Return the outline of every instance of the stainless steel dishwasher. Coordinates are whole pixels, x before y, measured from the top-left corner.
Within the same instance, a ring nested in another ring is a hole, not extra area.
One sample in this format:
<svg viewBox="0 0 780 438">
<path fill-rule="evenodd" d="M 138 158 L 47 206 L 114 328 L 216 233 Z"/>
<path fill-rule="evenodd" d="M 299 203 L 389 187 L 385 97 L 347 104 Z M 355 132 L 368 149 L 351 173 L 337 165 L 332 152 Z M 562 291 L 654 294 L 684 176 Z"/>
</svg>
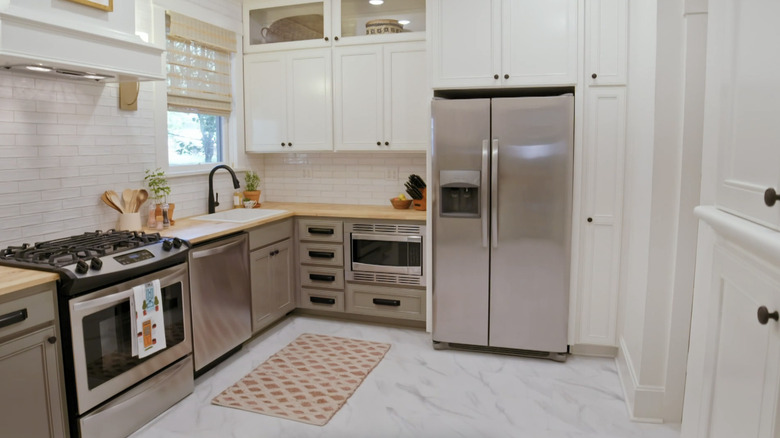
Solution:
<svg viewBox="0 0 780 438">
<path fill-rule="evenodd" d="M 248 256 L 248 238 L 246 234 L 242 234 L 217 240 L 192 248 L 189 253 L 193 350 L 194 366 L 196 373 L 216 360 L 236 349 L 251 336 L 251 292 Z"/>
</svg>

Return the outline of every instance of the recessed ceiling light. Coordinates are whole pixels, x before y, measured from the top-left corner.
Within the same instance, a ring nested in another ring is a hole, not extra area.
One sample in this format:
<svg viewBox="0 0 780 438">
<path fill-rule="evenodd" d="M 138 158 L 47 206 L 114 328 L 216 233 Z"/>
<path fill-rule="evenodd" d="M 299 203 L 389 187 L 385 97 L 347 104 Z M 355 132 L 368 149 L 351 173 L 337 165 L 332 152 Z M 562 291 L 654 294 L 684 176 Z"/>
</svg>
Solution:
<svg viewBox="0 0 780 438">
<path fill-rule="evenodd" d="M 44 66 L 36 65 L 26 65 L 25 68 L 32 71 L 41 72 L 49 72 L 53 70 L 52 68 Z"/>
<path fill-rule="evenodd" d="M 384 0 L 369 0 L 369 3 L 372 5 L 382 5 L 384 2 Z"/>
<path fill-rule="evenodd" d="M 399 20 L 398 23 L 404 26 L 408 25 L 409 23 L 410 25 L 410 21 L 408 20 Z"/>
</svg>

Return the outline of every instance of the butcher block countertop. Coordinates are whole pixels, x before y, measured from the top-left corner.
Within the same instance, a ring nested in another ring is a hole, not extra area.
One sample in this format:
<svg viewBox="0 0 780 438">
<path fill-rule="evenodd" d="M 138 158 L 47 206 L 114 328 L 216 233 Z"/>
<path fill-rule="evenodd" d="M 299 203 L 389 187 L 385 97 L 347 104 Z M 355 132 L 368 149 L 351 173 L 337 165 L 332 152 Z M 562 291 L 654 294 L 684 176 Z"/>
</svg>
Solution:
<svg viewBox="0 0 780 438">
<path fill-rule="evenodd" d="M 426 212 L 412 209 L 395 209 L 391 206 L 334 204 L 296 203 L 264 202 L 261 209 L 284 210 L 288 212 L 244 223 L 223 222 L 194 220 L 189 218 L 179 219 L 174 217 L 175 225 L 159 233 L 168 237 L 177 237 L 187 240 L 193 244 L 199 243 L 290 217 L 312 217 L 358 219 L 375 219 L 413 221 L 426 222 Z M 157 232 L 156 230 L 144 229 L 148 232 Z"/>
<path fill-rule="evenodd" d="M 14 299 L 12 293 L 42 284 L 55 281 L 59 279 L 59 275 L 55 273 L 24 269 L 12 268 L 13 267 L 0 266 L 0 300 L 3 301 Z"/>
<path fill-rule="evenodd" d="M 261 205 L 263 209 L 284 210 L 288 212 L 244 223 L 205 221 L 189 219 L 175 219 L 175 225 L 159 233 L 164 236 L 182 238 L 195 244 L 255 227 L 293 216 L 356 219 L 381 219 L 425 222 L 427 212 L 410 209 L 398 210 L 389 205 L 385 206 L 352 205 L 332 204 L 266 202 Z M 0 266 L 0 300 L 5 301 L 14 297 L 5 295 L 45 283 L 58 280 L 59 274 Z M 154 232 L 158 231 L 144 228 L 145 232 Z"/>
</svg>

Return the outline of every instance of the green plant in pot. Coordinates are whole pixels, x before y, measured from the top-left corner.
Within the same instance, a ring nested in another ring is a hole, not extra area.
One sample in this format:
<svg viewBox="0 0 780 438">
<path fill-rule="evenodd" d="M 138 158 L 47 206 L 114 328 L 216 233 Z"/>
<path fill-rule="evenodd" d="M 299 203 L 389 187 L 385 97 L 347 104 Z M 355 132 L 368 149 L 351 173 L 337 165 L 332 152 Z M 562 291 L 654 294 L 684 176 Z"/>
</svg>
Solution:
<svg viewBox="0 0 780 438">
<path fill-rule="evenodd" d="M 260 181 L 260 179 L 256 172 L 252 171 L 247 171 L 245 174 L 245 189 L 242 196 L 246 199 L 251 200 L 256 202 L 255 207 L 256 208 L 260 207 L 260 202 L 259 200 L 261 192 L 258 188 Z"/>
<path fill-rule="evenodd" d="M 167 203 L 167 197 L 172 193 L 165 173 L 160 167 L 153 170 L 146 168 L 145 173 L 144 181 L 149 189 L 150 193 L 150 197 L 152 201 L 151 206 L 154 206 L 154 213 L 150 212 L 150 217 L 147 223 L 148 228 L 154 226 L 152 218 L 156 219 L 162 217 L 162 205 Z M 168 202 L 168 216 L 170 224 L 174 224 L 172 217 L 173 211 L 175 204 Z"/>
</svg>

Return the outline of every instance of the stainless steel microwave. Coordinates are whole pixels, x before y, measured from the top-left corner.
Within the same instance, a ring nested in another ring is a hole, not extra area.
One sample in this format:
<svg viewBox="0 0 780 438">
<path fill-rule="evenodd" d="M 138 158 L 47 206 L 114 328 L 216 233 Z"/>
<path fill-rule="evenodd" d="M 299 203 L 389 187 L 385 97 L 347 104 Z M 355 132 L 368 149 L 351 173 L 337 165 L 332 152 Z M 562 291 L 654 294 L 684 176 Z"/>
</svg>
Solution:
<svg viewBox="0 0 780 438">
<path fill-rule="evenodd" d="M 425 286 L 424 251 L 425 225 L 389 223 L 355 223 L 345 223 L 346 272 L 347 280 L 384 284 L 396 284 L 418 286 Z"/>
</svg>

